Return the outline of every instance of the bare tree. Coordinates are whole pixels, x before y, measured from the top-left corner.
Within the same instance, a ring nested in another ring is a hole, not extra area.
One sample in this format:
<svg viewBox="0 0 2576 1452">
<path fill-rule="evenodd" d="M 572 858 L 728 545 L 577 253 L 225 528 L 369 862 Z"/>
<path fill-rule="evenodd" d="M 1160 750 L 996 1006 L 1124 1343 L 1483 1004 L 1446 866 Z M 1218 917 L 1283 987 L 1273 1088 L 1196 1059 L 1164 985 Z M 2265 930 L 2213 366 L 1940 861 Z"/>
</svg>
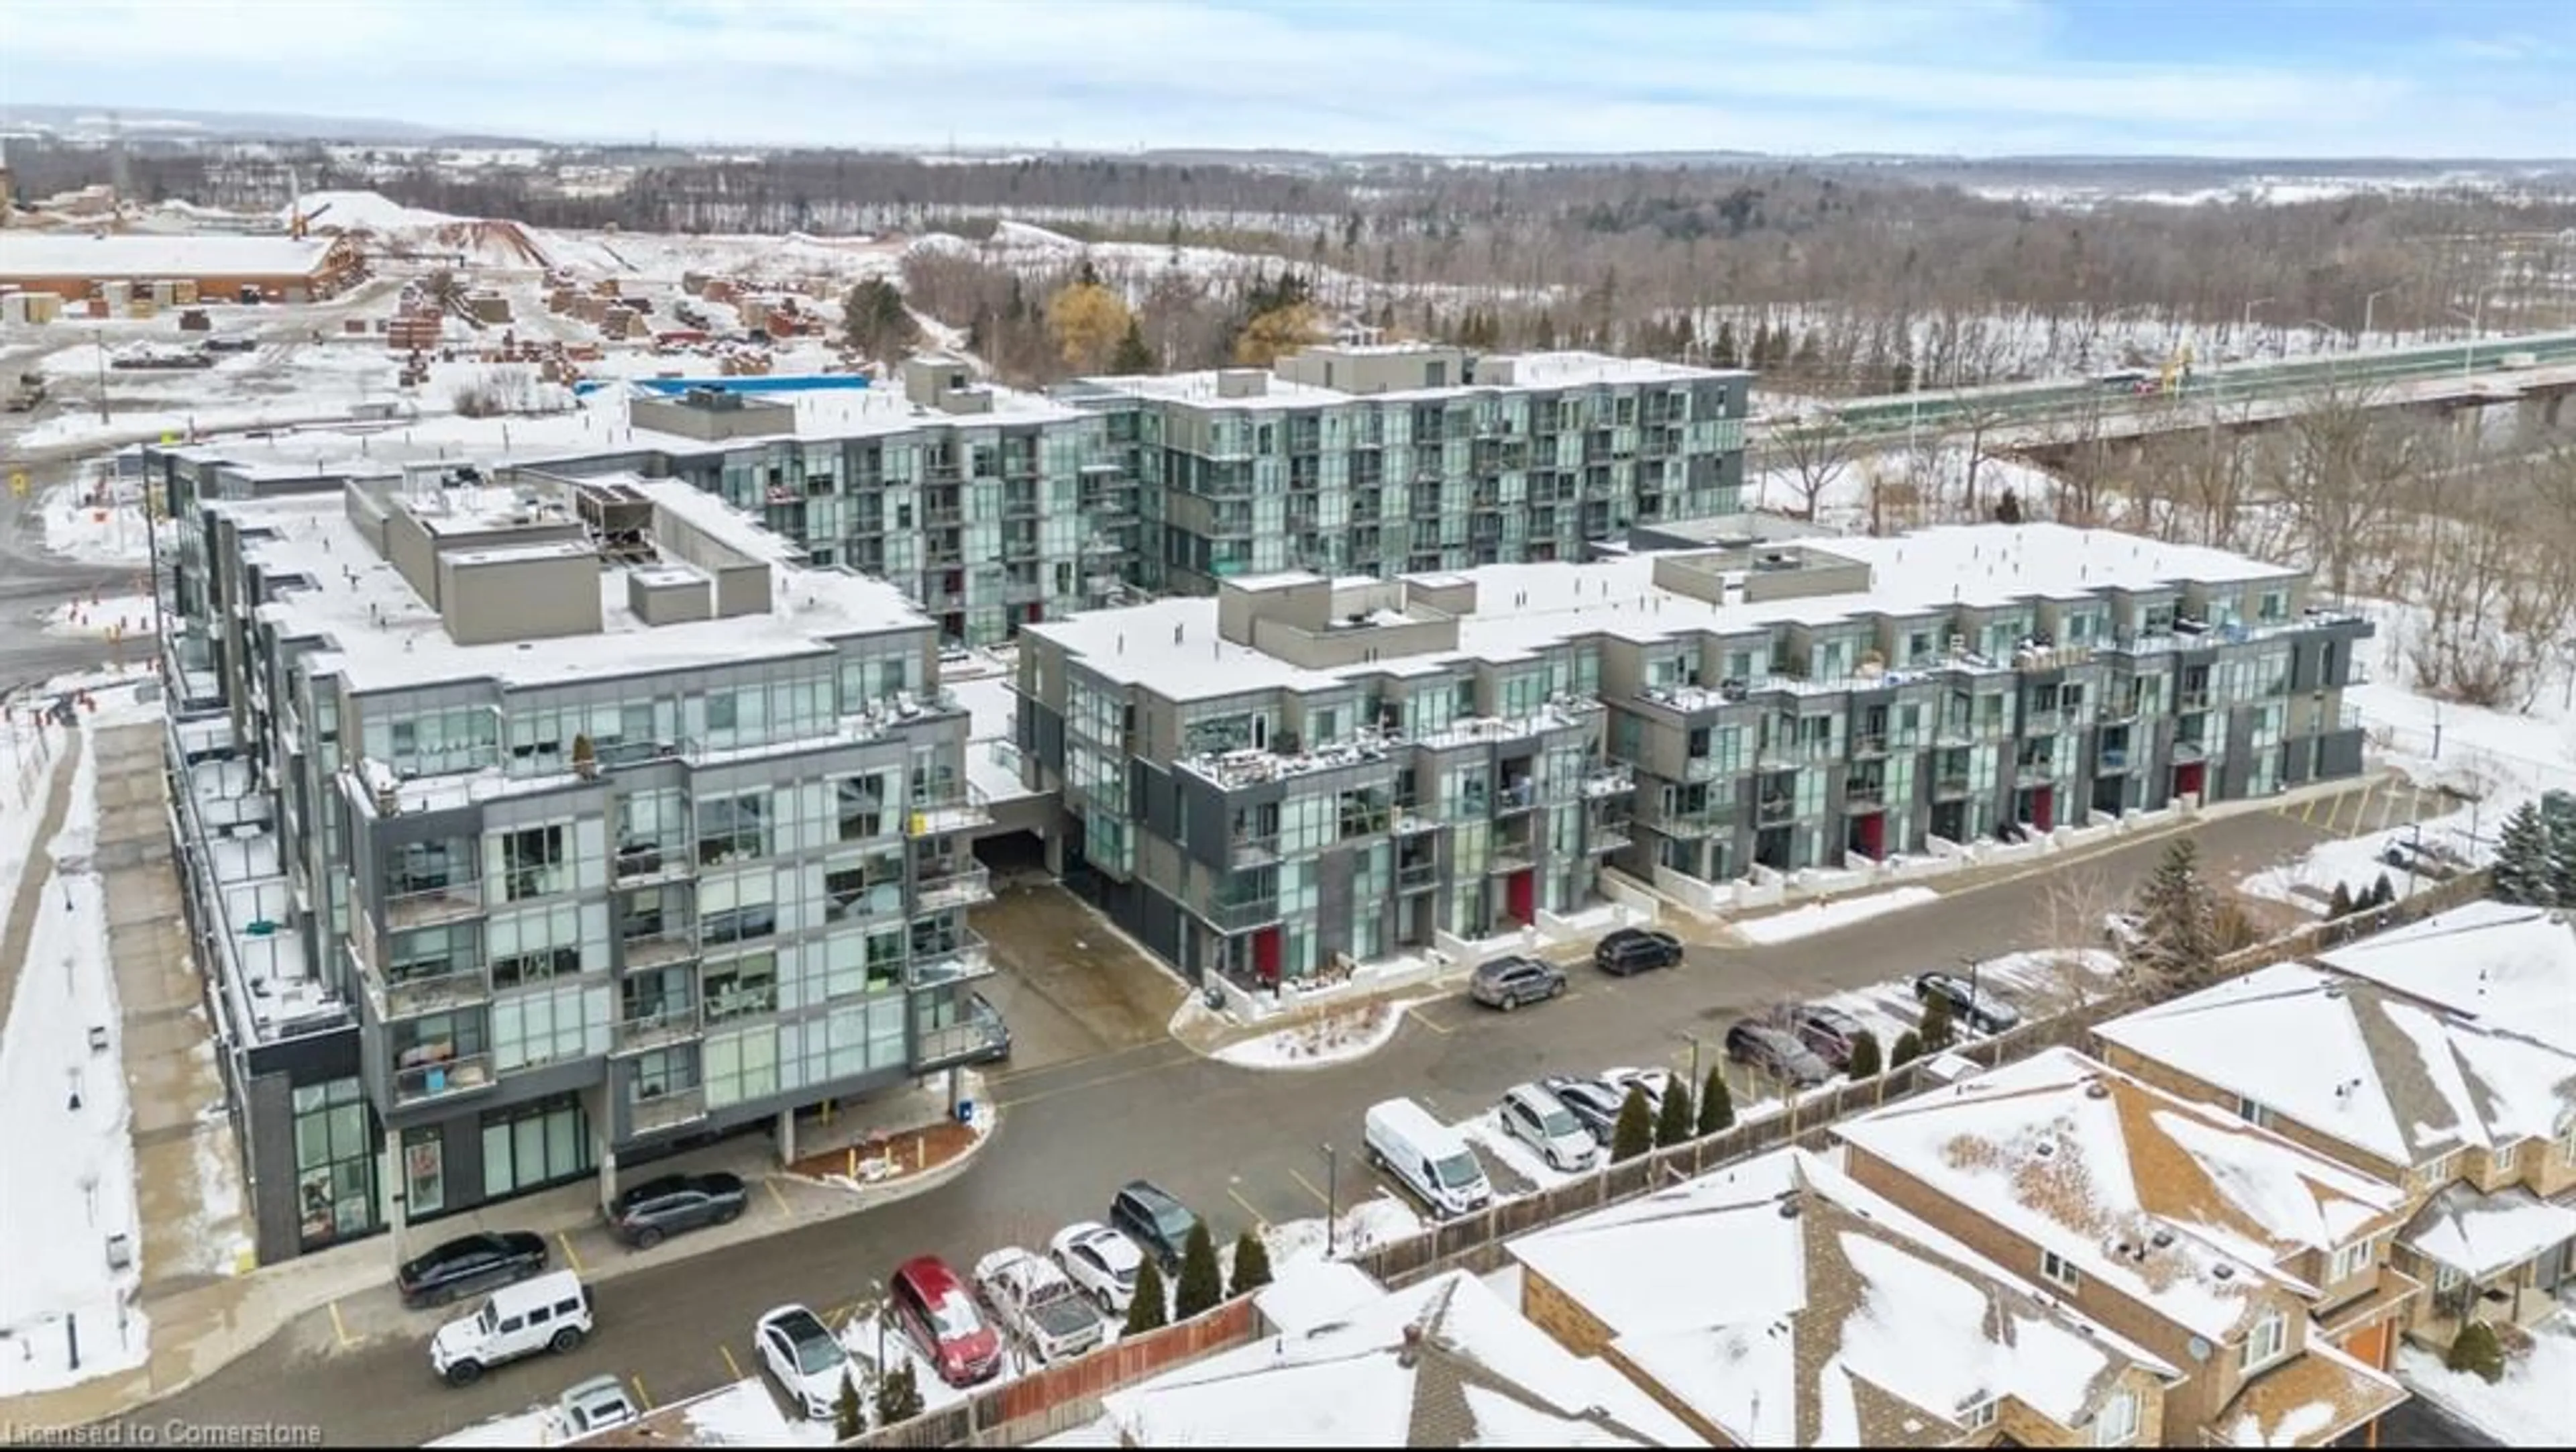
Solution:
<svg viewBox="0 0 2576 1452">
<path fill-rule="evenodd" d="M 2372 388 L 2330 388 L 2306 400 L 2283 424 L 2275 472 L 2277 496 L 2290 512 L 2305 547 L 2335 599 L 2350 598 L 2358 569 L 2371 559 L 2391 560 L 2400 554 L 2393 534 L 2401 525 L 2401 513 L 2423 479 L 2449 451 L 2438 432 L 2387 409 Z"/>
<path fill-rule="evenodd" d="M 2060 1012 L 2084 1008 L 2116 972 L 2105 972 L 2100 955 L 2116 948 L 2117 933 L 2110 927 L 2124 904 L 2102 870 L 2091 868 L 2073 868 L 2052 872 L 2039 912 L 2038 930 L 2045 944 L 2049 982 L 2061 997 Z"/>
<path fill-rule="evenodd" d="M 1860 453 L 1856 437 L 1839 419 L 1829 414 L 1818 418 L 1802 419 L 1774 429 L 1768 439 L 1772 454 L 1789 472 L 1790 483 L 1800 499 L 1800 517 L 1815 521 L 1824 494 L 1852 465 Z"/>
</svg>

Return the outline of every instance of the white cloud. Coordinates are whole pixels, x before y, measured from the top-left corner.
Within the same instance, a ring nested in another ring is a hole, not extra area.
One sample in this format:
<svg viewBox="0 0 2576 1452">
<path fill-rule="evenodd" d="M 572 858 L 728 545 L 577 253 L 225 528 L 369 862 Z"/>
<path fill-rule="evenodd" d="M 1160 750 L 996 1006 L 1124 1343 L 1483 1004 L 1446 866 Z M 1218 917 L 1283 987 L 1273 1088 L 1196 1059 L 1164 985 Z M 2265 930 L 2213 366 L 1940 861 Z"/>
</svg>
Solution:
<svg viewBox="0 0 2576 1452">
<path fill-rule="evenodd" d="M 2521 154 L 2565 142 L 2568 103 L 2553 93 L 2441 86 L 2391 67 L 2101 62 L 2068 56 L 2059 16 L 2039 0 L 1839 0 L 1758 8 L 1428 0 L 1393 6 L 1325 0 L 1186 4 L 1176 0 L 884 0 L 864 5 L 696 0 L 673 3 L 428 4 L 425 0 L 355 0 L 324 6 L 260 0 L 226 6 L 226 25 L 173 26 L 165 5 L 97 1 L 11 8 L 15 99 L 390 117 L 485 133 L 759 143 L 1270 147 L 1334 150 L 1529 151 L 1701 149 L 1944 151 L 2162 149 L 2244 154 Z"/>
</svg>

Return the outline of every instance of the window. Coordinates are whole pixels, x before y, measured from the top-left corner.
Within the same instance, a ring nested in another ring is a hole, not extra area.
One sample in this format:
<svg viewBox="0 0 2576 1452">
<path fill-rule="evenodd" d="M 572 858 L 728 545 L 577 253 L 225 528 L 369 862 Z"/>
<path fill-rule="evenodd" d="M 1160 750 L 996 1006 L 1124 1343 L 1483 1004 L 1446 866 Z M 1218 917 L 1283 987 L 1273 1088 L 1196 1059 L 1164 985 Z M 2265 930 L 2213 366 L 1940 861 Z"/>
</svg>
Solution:
<svg viewBox="0 0 2576 1452">
<path fill-rule="evenodd" d="M 2556 1141 L 2556 1148 L 2562 1162 L 2576 1166 L 2576 1121 L 2572 1121 L 2559 1132 Z"/>
<path fill-rule="evenodd" d="M 774 1013 L 776 1006 L 776 955 L 772 952 L 761 952 L 710 964 L 705 968 L 704 995 L 708 1022 L 712 1023 L 756 1013 Z"/>
<path fill-rule="evenodd" d="M 2374 1241 L 2369 1238 L 2358 1241 L 2340 1248 L 2334 1253 L 2329 1283 L 2341 1283 L 2361 1273 L 2371 1264 Z"/>
<path fill-rule="evenodd" d="M 2252 1329 L 2244 1346 L 2240 1363 L 2243 1370 L 2250 1373 L 2278 1359 L 2287 1348 L 2287 1322 L 2281 1312 L 2275 1309 L 2267 1311 Z"/>
<path fill-rule="evenodd" d="M 870 839 L 884 834 L 882 783 L 878 777 L 871 775 L 842 778 L 835 783 L 835 803 L 838 840 L 846 842 Z"/>
<path fill-rule="evenodd" d="M 492 1046 L 495 1064 L 504 1072 L 591 1055 L 607 1050 L 607 992 L 571 985 L 547 991 L 497 999 L 491 1011 Z M 591 1033 L 595 1017 L 597 1033 Z"/>
<path fill-rule="evenodd" d="M 712 866 L 740 859 L 768 855 L 770 803 L 767 791 L 757 791 L 712 798 L 699 805 L 698 859 L 701 866 Z"/>
<path fill-rule="evenodd" d="M 369 1111 L 356 1078 L 294 1088 L 292 1092 L 299 1234 L 303 1248 L 313 1249 L 375 1229 L 377 1222 L 373 1176 L 380 1143 L 371 1131 Z"/>
<path fill-rule="evenodd" d="M 1960 1418 L 1961 1426 L 1970 1431 L 1980 1430 L 1992 1426 L 1996 1419 L 1996 1401 L 1991 1398 L 1985 1398 L 1964 1409 Z"/>
<path fill-rule="evenodd" d="M 2075 1290 L 2080 1286 L 2081 1277 L 2079 1272 L 2055 1252 L 2043 1250 L 2041 1258 L 2041 1274 L 2047 1280 L 2069 1291 Z"/>
<path fill-rule="evenodd" d="M 2439 1189 L 2455 1177 L 2460 1156 L 2458 1151 L 2454 1150 L 2443 1155 L 2426 1166 L 2422 1172 L 2425 1188 L 2429 1190 Z"/>
<path fill-rule="evenodd" d="M 2138 1429 L 2138 1403 L 2134 1393 L 2124 1389 L 2115 1392 L 2106 1400 L 2094 1420 L 2094 1446 L 2115 1446 L 2128 1444 L 2135 1439 Z"/>
<path fill-rule="evenodd" d="M 562 826 L 547 826 L 510 831 L 501 837 L 506 899 L 513 901 L 556 893 L 570 886 L 562 870 L 564 855 Z"/>
<path fill-rule="evenodd" d="M 2260 1128 L 2269 1128 L 2272 1123 L 2272 1112 L 2264 1105 L 2248 1098 L 2239 1097 L 2236 1111 L 2241 1119 Z"/>
<path fill-rule="evenodd" d="M 496 1199 L 572 1178 L 592 1168 L 592 1137 L 576 1093 L 566 1093 L 523 1105 L 487 1112 L 481 1120 L 484 1198 Z"/>
</svg>

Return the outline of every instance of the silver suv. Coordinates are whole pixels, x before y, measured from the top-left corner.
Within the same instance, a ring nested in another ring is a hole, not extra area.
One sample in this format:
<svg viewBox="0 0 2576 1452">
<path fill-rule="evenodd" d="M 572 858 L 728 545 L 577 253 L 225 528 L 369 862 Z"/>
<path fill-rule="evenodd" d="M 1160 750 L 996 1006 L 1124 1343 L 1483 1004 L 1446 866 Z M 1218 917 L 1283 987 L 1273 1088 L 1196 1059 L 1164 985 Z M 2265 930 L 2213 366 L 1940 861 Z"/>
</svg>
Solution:
<svg viewBox="0 0 2576 1452">
<path fill-rule="evenodd" d="M 1509 1011 L 1524 1003 L 1551 999 L 1564 992 L 1568 981 L 1563 971 L 1539 959 L 1512 954 L 1480 964 L 1471 975 L 1470 996 L 1479 1003 Z"/>
</svg>

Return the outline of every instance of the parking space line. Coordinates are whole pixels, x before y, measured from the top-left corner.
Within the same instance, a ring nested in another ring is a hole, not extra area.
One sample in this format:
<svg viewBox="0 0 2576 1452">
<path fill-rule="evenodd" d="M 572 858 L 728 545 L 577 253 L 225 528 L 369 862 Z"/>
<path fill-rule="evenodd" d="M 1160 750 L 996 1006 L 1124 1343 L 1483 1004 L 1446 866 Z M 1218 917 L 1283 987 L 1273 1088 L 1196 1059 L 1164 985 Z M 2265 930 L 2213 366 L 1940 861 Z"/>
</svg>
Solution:
<svg viewBox="0 0 2576 1452">
<path fill-rule="evenodd" d="M 329 1311 L 339 1345 L 345 1350 L 356 1344 L 346 1330 L 338 1300 L 334 1299 L 329 1304 Z"/>
<path fill-rule="evenodd" d="M 1177 1056 L 1116 1073 L 1059 1085 L 1020 1097 L 997 1100 L 998 1107 L 1009 1108 L 1042 1101 L 1068 1093 L 1096 1089 L 1110 1084 L 1165 1071 L 1198 1061 L 1198 1057 L 1185 1047 L 1167 1043 L 1163 1046 L 1177 1049 Z"/>
<path fill-rule="evenodd" d="M 762 1181 L 771 1198 L 782 1215 L 792 1216 L 792 1211 L 773 1177 Z"/>
<path fill-rule="evenodd" d="M 639 1373 L 630 1379 L 639 1404 L 644 1411 L 651 1412 L 656 1407 Z"/>
<path fill-rule="evenodd" d="M 1269 1224 L 1266 1218 L 1232 1186 L 1228 1186 L 1225 1193 L 1251 1217 L 1257 1230 L 1267 1230 Z"/>
<path fill-rule="evenodd" d="M 1331 1203 L 1326 1193 L 1316 1187 L 1294 1168 L 1290 1167 L 1287 1172 L 1293 1180 L 1319 1203 L 1331 1209 Z"/>
<path fill-rule="evenodd" d="M 1407 1015 L 1418 1023 L 1442 1035 L 1449 1035 L 1455 1032 L 1454 1028 L 1442 1024 L 1426 1012 L 1414 1011 Z"/>
<path fill-rule="evenodd" d="M 719 1342 L 718 1348 L 726 1364 L 733 1379 L 737 1381 L 744 1379 L 740 1366 L 729 1346 Z"/>
<path fill-rule="evenodd" d="M 2312 797 L 2304 803 L 2299 818 L 2303 825 L 2312 822 L 2314 808 L 2321 799 Z M 2283 803 L 2283 811 L 2286 812 L 2287 803 Z"/>
<path fill-rule="evenodd" d="M 567 1260 L 577 1275 L 587 1275 L 587 1270 L 570 1241 L 568 1231 L 558 1231 L 558 1240 Z"/>
</svg>

